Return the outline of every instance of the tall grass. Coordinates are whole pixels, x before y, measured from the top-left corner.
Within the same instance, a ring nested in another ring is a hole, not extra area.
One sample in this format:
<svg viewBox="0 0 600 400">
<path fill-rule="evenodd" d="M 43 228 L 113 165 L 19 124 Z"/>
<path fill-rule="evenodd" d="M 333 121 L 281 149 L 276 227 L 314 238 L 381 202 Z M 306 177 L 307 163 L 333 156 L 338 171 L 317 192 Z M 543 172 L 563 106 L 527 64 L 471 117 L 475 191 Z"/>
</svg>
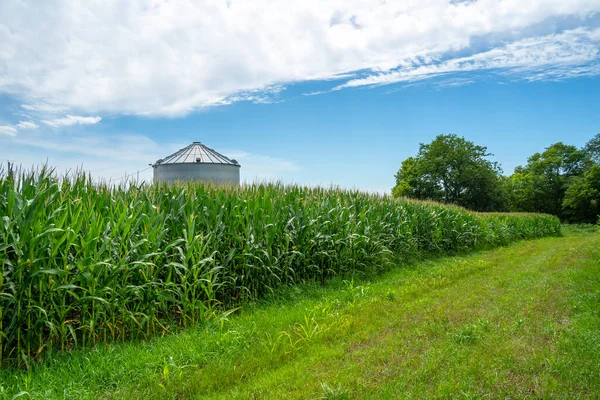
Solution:
<svg viewBox="0 0 600 400">
<path fill-rule="evenodd" d="M 321 281 L 338 274 L 375 273 L 397 261 L 425 254 L 439 254 L 502 245 L 516 240 L 560 234 L 560 222 L 552 216 L 524 214 L 475 214 L 460 208 L 425 202 L 399 201 L 388 197 L 349 191 L 272 184 L 231 188 L 197 184 L 161 185 L 132 185 L 127 188 L 94 184 L 89 177 L 81 174 L 70 179 L 59 179 L 47 170 L 35 172 L 0 172 L 0 363 L 25 363 L 47 351 L 132 339 L 144 339 L 203 321 L 214 313 L 216 307 L 233 307 L 247 300 L 259 298 L 277 287 L 309 281 Z"/>
</svg>

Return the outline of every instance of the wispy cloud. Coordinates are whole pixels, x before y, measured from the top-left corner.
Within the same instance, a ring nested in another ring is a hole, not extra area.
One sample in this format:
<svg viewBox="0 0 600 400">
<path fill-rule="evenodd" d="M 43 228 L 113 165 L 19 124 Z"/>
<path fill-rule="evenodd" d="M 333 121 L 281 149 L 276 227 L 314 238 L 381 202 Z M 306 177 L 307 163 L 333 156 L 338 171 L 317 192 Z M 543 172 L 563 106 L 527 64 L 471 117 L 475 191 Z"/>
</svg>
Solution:
<svg viewBox="0 0 600 400">
<path fill-rule="evenodd" d="M 187 145 L 187 143 L 170 143 L 166 145 L 158 143 L 146 136 L 137 134 L 111 134 L 90 136 L 82 132 L 78 133 L 66 132 L 60 135 L 50 135 L 45 132 L 33 130 L 21 135 L 16 135 L 16 129 L 7 126 L 12 133 L 10 137 L 0 138 L 0 146 L 10 157 L 4 157 L 16 161 L 26 167 L 35 166 L 47 162 L 61 173 L 70 170 L 82 169 L 91 173 L 93 178 L 117 182 L 128 176 L 148 181 L 152 179 L 152 171 L 148 164 L 168 155 Z M 243 181 L 270 181 L 284 179 L 291 180 L 295 172 L 301 170 L 300 166 L 292 161 L 264 154 L 258 154 L 236 149 L 218 149 L 218 151 L 230 158 L 235 159 L 242 165 L 241 174 Z M 4 127 L 0 127 L 0 134 Z"/>
<path fill-rule="evenodd" d="M 105 158 L 120 162 L 132 159 L 132 154 L 136 154 L 136 165 L 143 166 L 165 155 L 162 147 L 146 136 L 134 134 L 114 134 L 93 136 L 82 134 L 63 136 L 49 135 L 39 133 L 16 137 L 12 142 L 23 147 L 28 147 L 34 152 L 41 152 L 38 150 L 55 151 L 64 154 L 69 154 L 83 160 L 91 157 L 98 158 Z"/>
<path fill-rule="evenodd" d="M 437 83 L 436 86 L 441 89 L 451 87 L 457 87 L 472 84 L 476 82 L 475 79 L 469 78 L 451 78 Z"/>
<path fill-rule="evenodd" d="M 38 125 L 32 122 L 28 121 L 21 121 L 15 126 L 19 129 L 35 129 L 39 127 Z"/>
<path fill-rule="evenodd" d="M 261 181 L 263 180 L 270 181 L 290 179 L 294 173 L 300 171 L 301 167 L 292 161 L 270 156 L 255 154 L 237 150 L 226 151 L 222 152 L 230 158 L 235 159 L 242 165 L 241 174 L 242 180 L 249 181 Z"/>
<path fill-rule="evenodd" d="M 17 132 L 17 129 L 11 126 L 0 126 L 0 135 L 12 136 L 16 136 Z"/>
<path fill-rule="evenodd" d="M 337 79 L 350 79 L 344 87 L 407 81 L 451 72 L 501 68 L 525 68 L 530 79 L 565 78 L 574 74 L 557 68 L 568 63 L 582 74 L 597 74 L 597 68 L 577 63 L 590 62 L 589 48 L 598 44 L 597 31 L 593 31 L 600 5 L 597 0 L 539 0 L 528 2 L 509 0 L 481 0 L 460 2 L 444 0 L 401 1 L 327 0 L 307 0 L 295 3 L 284 0 L 226 1 L 210 3 L 185 0 L 162 1 L 142 0 L 72 3 L 49 0 L 42 2 L 6 2 L 0 20 L 0 92 L 20 100 L 24 110 L 37 113 L 95 115 L 111 114 L 182 115 L 203 107 L 230 104 L 237 101 L 270 102 L 281 100 L 269 90 L 296 82 Z M 578 46 L 568 46 L 559 35 L 546 37 L 556 43 L 525 43 L 536 25 L 549 21 L 555 34 L 573 26 L 560 26 L 565 19 L 576 20 L 591 33 L 580 32 Z M 511 41 L 499 47 L 484 38 L 506 35 Z M 42 118 L 53 122 L 54 115 Z M 487 52 L 474 54 L 487 46 Z M 538 55 L 524 54 L 531 49 Z"/>
<path fill-rule="evenodd" d="M 329 93 L 332 91 L 330 90 L 322 90 L 320 91 L 307 92 L 301 94 L 304 96 L 312 96 L 324 94 Z"/>
<path fill-rule="evenodd" d="M 22 104 L 21 107 L 26 110 L 31 111 L 46 113 L 55 113 L 67 111 L 70 108 L 63 106 L 55 105 L 40 103 L 35 104 Z"/>
<path fill-rule="evenodd" d="M 413 82 L 458 72 L 467 72 L 496 70 L 502 73 L 513 73 L 520 78 L 532 80 L 549 79 L 563 79 L 576 76 L 599 74 L 600 56 L 600 41 L 599 36 L 600 28 L 594 30 L 579 28 L 560 33 L 541 37 L 524 39 L 498 48 L 472 55 L 438 62 L 434 61 L 413 67 L 406 67 L 390 72 L 373 74 L 366 77 L 351 80 L 335 87 L 334 90 L 352 87 L 375 85 L 384 85 L 402 82 Z"/>
<path fill-rule="evenodd" d="M 44 120 L 40 121 L 45 124 L 56 128 L 69 126 L 76 125 L 84 125 L 95 124 L 101 121 L 102 118 L 97 116 L 95 117 L 88 117 L 67 115 L 66 117 L 49 120 Z"/>
</svg>

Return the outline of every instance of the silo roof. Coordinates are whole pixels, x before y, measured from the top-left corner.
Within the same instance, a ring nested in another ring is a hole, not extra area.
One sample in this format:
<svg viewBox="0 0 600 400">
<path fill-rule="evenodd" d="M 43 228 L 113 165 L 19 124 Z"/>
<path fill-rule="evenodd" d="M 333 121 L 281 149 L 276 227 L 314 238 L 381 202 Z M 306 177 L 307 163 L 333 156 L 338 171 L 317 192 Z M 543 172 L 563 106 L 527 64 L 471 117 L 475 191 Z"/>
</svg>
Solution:
<svg viewBox="0 0 600 400">
<path fill-rule="evenodd" d="M 156 161 L 155 165 L 186 163 L 200 163 L 221 164 L 234 165 L 239 166 L 240 164 L 235 160 L 231 159 L 204 145 L 200 142 L 193 142 L 193 143 L 172 154 L 165 158 Z"/>
</svg>

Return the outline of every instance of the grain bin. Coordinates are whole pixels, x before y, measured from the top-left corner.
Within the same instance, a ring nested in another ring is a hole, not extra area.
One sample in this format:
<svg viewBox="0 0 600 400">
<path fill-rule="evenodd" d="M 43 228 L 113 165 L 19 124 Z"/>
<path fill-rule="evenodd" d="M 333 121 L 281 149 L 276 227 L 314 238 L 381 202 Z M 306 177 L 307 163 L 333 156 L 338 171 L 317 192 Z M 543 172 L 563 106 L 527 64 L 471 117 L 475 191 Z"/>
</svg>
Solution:
<svg viewBox="0 0 600 400">
<path fill-rule="evenodd" d="M 239 185 L 240 181 L 240 164 L 235 160 L 229 158 L 204 145 L 199 142 L 195 142 L 165 158 L 158 160 L 152 165 L 153 169 L 154 183 L 162 182 L 185 181 L 193 180 L 198 181 L 212 182 L 216 184 L 222 184 Z"/>
</svg>

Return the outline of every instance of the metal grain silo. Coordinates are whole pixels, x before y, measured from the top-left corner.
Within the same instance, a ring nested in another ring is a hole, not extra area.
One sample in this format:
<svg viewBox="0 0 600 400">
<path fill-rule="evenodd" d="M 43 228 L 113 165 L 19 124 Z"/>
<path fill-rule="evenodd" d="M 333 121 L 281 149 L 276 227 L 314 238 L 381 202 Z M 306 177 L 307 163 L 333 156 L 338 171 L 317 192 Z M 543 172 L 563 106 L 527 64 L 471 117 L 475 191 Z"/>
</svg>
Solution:
<svg viewBox="0 0 600 400">
<path fill-rule="evenodd" d="M 222 184 L 239 185 L 240 181 L 240 165 L 236 160 L 230 159 L 199 142 L 193 142 L 192 144 L 163 159 L 157 160 L 153 167 L 154 183 L 162 182 L 185 181 L 193 180 L 200 181 L 212 182 L 216 184 Z"/>
</svg>

